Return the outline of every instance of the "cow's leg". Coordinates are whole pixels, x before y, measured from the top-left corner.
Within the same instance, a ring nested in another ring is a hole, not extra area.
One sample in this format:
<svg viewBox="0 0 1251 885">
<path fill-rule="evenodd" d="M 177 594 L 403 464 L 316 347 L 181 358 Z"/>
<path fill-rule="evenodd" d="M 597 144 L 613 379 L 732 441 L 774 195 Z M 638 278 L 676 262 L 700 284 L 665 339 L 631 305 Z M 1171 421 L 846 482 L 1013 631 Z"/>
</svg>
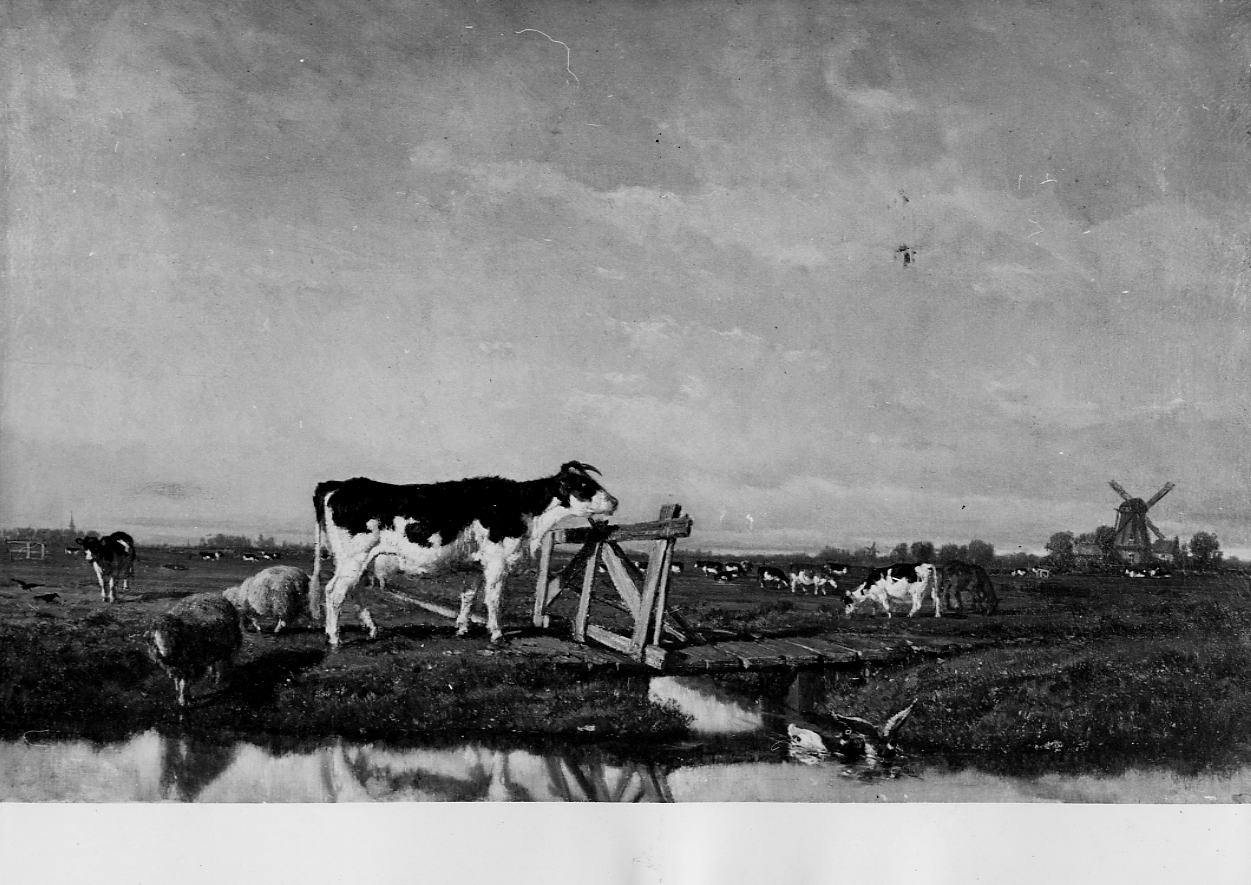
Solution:
<svg viewBox="0 0 1251 885">
<path fill-rule="evenodd" d="M 116 601 L 116 595 L 115 591 L 117 578 L 113 575 L 108 576 L 108 597 L 107 601 L 111 603 Z"/>
<path fill-rule="evenodd" d="M 107 601 L 107 595 L 104 575 L 102 569 L 98 563 L 92 560 L 92 566 L 97 578 L 99 584 L 102 601 Z"/>
<path fill-rule="evenodd" d="M 177 702 L 180 707 L 187 707 L 188 699 L 188 695 L 187 691 L 188 681 L 185 677 L 178 677 L 174 679 L 177 695 Z"/>
<path fill-rule="evenodd" d="M 336 571 L 326 589 L 325 631 L 331 648 L 337 648 L 339 644 L 338 628 L 340 612 L 344 601 L 361 576 L 363 556 L 346 555 L 338 559 Z"/>
<path fill-rule="evenodd" d="M 370 612 L 366 606 L 358 606 L 358 618 L 368 632 L 368 636 L 371 640 L 377 638 L 378 630 Z"/>
<path fill-rule="evenodd" d="M 511 538 L 496 544 L 485 545 L 480 554 L 484 572 L 484 600 L 487 610 L 487 628 L 493 643 L 497 643 L 504 639 L 500 622 L 500 609 L 505 580 L 511 568 L 519 557 L 521 539 Z"/>
</svg>

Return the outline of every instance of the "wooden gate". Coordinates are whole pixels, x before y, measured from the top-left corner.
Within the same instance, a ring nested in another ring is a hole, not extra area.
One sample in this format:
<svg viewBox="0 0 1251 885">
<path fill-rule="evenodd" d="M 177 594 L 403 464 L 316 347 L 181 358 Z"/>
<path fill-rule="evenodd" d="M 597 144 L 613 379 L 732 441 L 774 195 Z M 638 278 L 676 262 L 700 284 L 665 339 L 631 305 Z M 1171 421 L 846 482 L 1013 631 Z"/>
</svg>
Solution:
<svg viewBox="0 0 1251 885">
<path fill-rule="evenodd" d="M 681 630 L 669 621 L 665 609 L 674 547 L 677 539 L 691 535 L 693 521 L 682 514 L 680 504 L 662 507 L 658 521 L 628 525 L 611 525 L 603 523 L 549 532 L 542 541 L 534 607 L 534 626 L 549 627 L 547 609 L 581 568 L 581 593 L 573 629 L 573 639 L 581 644 L 591 640 L 659 669 L 663 668 L 666 654 L 659 644 L 663 634 L 686 640 Z M 620 599 L 619 603 L 609 598 L 603 600 L 624 609 L 632 617 L 633 629 L 628 637 L 589 622 L 590 607 L 598 566 L 601 560 Z M 619 545 L 622 541 L 653 541 L 645 573 L 639 571 Z M 550 575 L 553 546 L 558 543 L 584 545 L 559 574 Z"/>
</svg>

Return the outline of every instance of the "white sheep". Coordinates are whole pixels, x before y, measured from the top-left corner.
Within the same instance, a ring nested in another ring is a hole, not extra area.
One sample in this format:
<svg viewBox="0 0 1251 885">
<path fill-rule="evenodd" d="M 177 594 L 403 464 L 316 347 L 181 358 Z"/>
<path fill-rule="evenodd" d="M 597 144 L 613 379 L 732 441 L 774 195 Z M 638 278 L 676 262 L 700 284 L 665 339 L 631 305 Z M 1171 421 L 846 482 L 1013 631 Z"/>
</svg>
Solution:
<svg viewBox="0 0 1251 885">
<path fill-rule="evenodd" d="M 223 596 L 235 606 L 241 618 L 249 621 L 257 632 L 261 631 L 260 618 L 276 618 L 275 634 L 306 611 L 316 619 L 320 613 L 319 601 L 310 593 L 310 578 L 305 572 L 294 566 L 281 565 L 269 567 L 246 579 L 239 585 L 233 586 L 223 591 Z"/>
<path fill-rule="evenodd" d="M 188 597 L 154 620 L 146 636 L 152 658 L 175 682 L 179 706 L 187 707 L 189 683 L 209 671 L 213 673 L 216 683 L 220 684 L 225 670 L 242 644 L 238 612 L 229 600 L 216 593 L 203 593 Z"/>
</svg>

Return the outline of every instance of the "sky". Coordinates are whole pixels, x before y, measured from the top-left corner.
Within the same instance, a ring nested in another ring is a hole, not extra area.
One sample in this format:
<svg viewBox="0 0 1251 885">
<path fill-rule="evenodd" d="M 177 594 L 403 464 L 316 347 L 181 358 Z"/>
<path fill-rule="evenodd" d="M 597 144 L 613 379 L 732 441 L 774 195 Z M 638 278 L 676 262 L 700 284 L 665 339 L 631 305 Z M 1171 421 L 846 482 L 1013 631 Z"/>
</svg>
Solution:
<svg viewBox="0 0 1251 885">
<path fill-rule="evenodd" d="M 12 2 L 0 46 L 4 108 L 2 376 L 0 380 L 0 524 L 131 530 L 140 541 L 190 541 L 215 532 L 311 539 L 315 483 L 361 475 L 395 483 L 484 475 L 537 479 L 573 458 L 599 467 L 625 521 L 653 519 L 664 503 L 680 502 L 696 523 L 690 546 L 754 550 L 988 540 L 1000 551 L 1039 550 L 1053 531 L 1090 531 L 1115 519 L 1112 478 L 1143 499 L 1176 482 L 1149 516 L 1169 536 L 1215 531 L 1227 552 L 1251 552 L 1251 214 L 1251 1 L 911 2 L 708 2 L 403 0 Z"/>
</svg>

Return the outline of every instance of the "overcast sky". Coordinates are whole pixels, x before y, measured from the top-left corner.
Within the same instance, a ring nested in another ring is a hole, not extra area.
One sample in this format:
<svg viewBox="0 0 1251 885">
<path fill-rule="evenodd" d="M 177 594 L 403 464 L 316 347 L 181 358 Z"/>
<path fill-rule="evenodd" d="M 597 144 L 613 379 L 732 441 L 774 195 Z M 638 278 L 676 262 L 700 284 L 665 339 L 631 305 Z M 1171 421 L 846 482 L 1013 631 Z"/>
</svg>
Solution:
<svg viewBox="0 0 1251 885">
<path fill-rule="evenodd" d="M 356 476 L 413 483 L 488 474 L 535 479 L 573 458 L 598 466 L 627 519 L 652 519 L 663 502 L 680 501 L 697 523 L 692 545 L 806 549 L 923 539 L 1039 549 L 1053 531 L 1088 531 L 1115 518 L 1110 478 L 1146 499 L 1170 479 L 1178 485 L 1150 514 L 1168 536 L 1215 530 L 1228 551 L 1251 549 L 1251 212 L 1251 4 L 1242 0 L 1079 2 L 529 2 L 376 0 L 15 3 L 4 35 L 4 348 L 0 435 L 0 524 L 126 528 L 142 539 L 193 539 L 217 531 L 311 538 L 311 493 L 318 480 Z"/>
</svg>

